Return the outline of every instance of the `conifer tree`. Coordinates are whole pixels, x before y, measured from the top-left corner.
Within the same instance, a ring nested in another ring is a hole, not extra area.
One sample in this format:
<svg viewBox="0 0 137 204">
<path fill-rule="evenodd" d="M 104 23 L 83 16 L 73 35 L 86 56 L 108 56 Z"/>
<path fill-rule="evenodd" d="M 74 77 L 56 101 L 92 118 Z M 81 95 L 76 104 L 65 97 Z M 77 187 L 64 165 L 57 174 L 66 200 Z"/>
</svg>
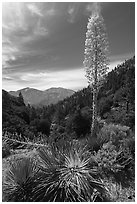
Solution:
<svg viewBox="0 0 137 204">
<path fill-rule="evenodd" d="M 23 104 L 24 104 L 24 100 L 23 96 L 21 92 L 19 92 L 19 102 Z"/>
<path fill-rule="evenodd" d="M 93 110 L 92 120 L 91 131 L 91 136 L 95 136 L 96 132 L 97 118 L 97 98 L 99 89 L 105 76 L 107 72 L 108 66 L 108 43 L 105 25 L 104 20 L 101 14 L 96 10 L 92 14 L 89 19 L 87 27 L 86 37 L 85 46 L 85 53 L 84 66 L 86 70 L 86 76 L 88 80 L 91 90 L 93 93 L 93 102 L 92 106 Z"/>
</svg>

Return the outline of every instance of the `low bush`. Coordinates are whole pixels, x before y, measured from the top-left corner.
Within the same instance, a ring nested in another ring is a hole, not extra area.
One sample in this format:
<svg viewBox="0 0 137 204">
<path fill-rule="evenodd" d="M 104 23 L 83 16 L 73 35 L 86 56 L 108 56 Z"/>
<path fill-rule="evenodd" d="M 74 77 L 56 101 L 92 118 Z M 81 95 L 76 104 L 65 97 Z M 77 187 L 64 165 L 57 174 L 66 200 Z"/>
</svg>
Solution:
<svg viewBox="0 0 137 204">
<path fill-rule="evenodd" d="M 101 148 L 103 144 L 108 142 L 111 141 L 113 145 L 114 145 L 118 148 L 120 147 L 121 143 L 124 139 L 129 138 L 130 131 L 129 128 L 130 127 L 118 125 L 112 124 L 105 124 L 100 130 L 97 135 L 97 142 Z"/>
<path fill-rule="evenodd" d="M 109 143 L 103 144 L 103 147 L 97 152 L 95 156 L 100 170 L 100 175 L 103 177 L 101 178 L 105 177 L 109 178 L 110 177 L 114 178 L 115 181 L 122 184 L 123 186 L 128 185 L 128 183 L 132 178 L 133 168 L 133 164 L 134 162 L 132 156 L 129 151 L 125 150 L 121 148 L 118 151 L 116 147 L 116 146 L 113 145 L 112 142 L 107 142 Z"/>
<path fill-rule="evenodd" d="M 10 146 L 8 142 L 7 143 L 7 139 L 2 138 L 2 158 L 8 157 L 11 153 L 10 148 Z"/>
<path fill-rule="evenodd" d="M 130 110 L 128 114 L 125 109 L 124 111 L 123 109 L 118 107 L 119 108 L 115 108 L 112 110 L 111 108 L 111 111 L 105 114 L 104 113 L 104 117 L 105 117 L 107 122 L 110 123 L 114 123 L 123 125 L 128 126 L 133 129 L 134 129 L 135 125 L 135 110 Z"/>
<path fill-rule="evenodd" d="M 4 145 L 2 148 L 2 158 L 3 158 L 7 157 L 11 154 L 10 149 L 7 145 Z"/>
<path fill-rule="evenodd" d="M 109 180 L 104 180 L 104 184 L 107 188 L 109 192 L 110 197 L 112 202 L 135 202 L 135 186 L 130 185 L 127 187 L 123 187 L 121 184 L 111 180 L 112 179 L 107 179 Z"/>
<path fill-rule="evenodd" d="M 110 111 L 113 104 L 113 95 L 111 95 L 107 97 L 102 97 L 99 101 L 98 107 L 100 116 L 101 116 L 102 118 L 105 113 Z"/>
<path fill-rule="evenodd" d="M 27 158 L 24 158 L 21 160 L 16 161 L 16 163 L 12 164 L 11 168 L 7 172 L 6 177 L 3 184 L 3 197 L 4 201 L 13 202 L 28 202 L 33 201 L 32 198 L 33 194 L 32 193 L 32 189 L 36 186 L 37 182 L 36 177 L 36 167 L 34 163 L 31 159 Z"/>
</svg>

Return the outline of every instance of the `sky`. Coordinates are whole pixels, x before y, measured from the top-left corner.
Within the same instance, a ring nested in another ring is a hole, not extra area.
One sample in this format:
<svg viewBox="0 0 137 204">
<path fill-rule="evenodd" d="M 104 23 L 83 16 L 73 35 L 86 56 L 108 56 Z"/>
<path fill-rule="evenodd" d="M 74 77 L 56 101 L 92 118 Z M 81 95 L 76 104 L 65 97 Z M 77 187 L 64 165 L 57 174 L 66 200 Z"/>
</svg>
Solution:
<svg viewBox="0 0 137 204">
<path fill-rule="evenodd" d="M 76 91 L 88 86 L 87 80 L 85 76 L 85 70 L 83 65 L 84 57 L 84 48 L 85 44 L 88 19 L 91 14 L 94 3 L 92 2 L 13 2 L 3 2 L 2 5 L 2 88 L 8 91 L 21 89 L 26 87 L 35 88 L 41 90 L 45 90 L 52 87 L 61 87 L 71 89 Z M 109 54 L 110 63 L 109 67 L 110 70 L 122 62 L 135 55 L 135 2 L 106 2 L 104 3 L 98 3 L 98 6 L 104 19 L 108 35 L 110 56 Z"/>
</svg>

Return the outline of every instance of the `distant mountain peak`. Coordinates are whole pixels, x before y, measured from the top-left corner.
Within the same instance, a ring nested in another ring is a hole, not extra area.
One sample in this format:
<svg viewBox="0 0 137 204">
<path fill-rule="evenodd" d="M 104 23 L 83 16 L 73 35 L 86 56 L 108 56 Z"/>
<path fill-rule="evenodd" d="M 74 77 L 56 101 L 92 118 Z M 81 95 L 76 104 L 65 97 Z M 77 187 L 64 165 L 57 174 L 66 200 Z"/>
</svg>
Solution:
<svg viewBox="0 0 137 204">
<path fill-rule="evenodd" d="M 16 91 L 21 91 L 31 89 L 28 87 L 23 88 Z"/>
<path fill-rule="evenodd" d="M 18 96 L 20 92 L 22 93 L 25 103 L 28 104 L 28 103 L 32 105 L 42 105 L 40 106 L 54 104 L 61 100 L 65 99 L 65 98 L 70 96 L 75 93 L 75 91 L 68 89 L 67 89 L 60 87 L 53 87 L 48 89 L 44 91 L 28 87 L 15 91 L 10 91 L 9 93 L 14 96 Z"/>
<path fill-rule="evenodd" d="M 31 88 L 27 87 L 23 89 L 25 90 L 23 91 L 27 91 Z"/>
</svg>

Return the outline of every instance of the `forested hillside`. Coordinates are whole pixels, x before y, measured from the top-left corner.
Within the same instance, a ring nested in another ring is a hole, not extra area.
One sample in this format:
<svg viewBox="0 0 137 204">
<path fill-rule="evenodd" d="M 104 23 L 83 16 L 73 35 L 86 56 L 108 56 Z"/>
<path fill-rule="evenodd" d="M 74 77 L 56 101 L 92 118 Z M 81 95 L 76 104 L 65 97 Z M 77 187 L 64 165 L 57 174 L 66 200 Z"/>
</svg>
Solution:
<svg viewBox="0 0 137 204">
<path fill-rule="evenodd" d="M 27 106 L 24 104 L 22 96 L 16 98 L 12 96 L 3 90 L 3 130 L 6 130 L 10 132 L 17 132 L 23 134 L 30 134 L 27 132 L 32 132 L 36 134 L 39 132 L 49 135 L 50 131 L 50 124 L 55 123 L 59 131 L 66 132 L 69 128 L 69 135 L 70 133 L 70 129 L 72 133 L 75 133 L 78 137 L 85 136 L 89 132 L 90 128 L 91 121 L 92 115 L 92 93 L 89 87 L 75 93 L 70 97 L 65 99 L 57 104 L 48 106 L 43 106 L 43 108 L 35 108 L 29 105 Z M 117 124 L 126 125 L 133 129 L 135 124 L 135 57 L 134 57 L 119 65 L 113 70 L 109 72 L 104 83 L 100 89 L 98 96 L 98 116 L 102 119 L 109 123 L 111 122 Z"/>
<path fill-rule="evenodd" d="M 135 121 L 134 116 L 135 118 L 135 59 L 134 57 L 126 61 L 120 65 L 118 65 L 115 69 L 108 73 L 106 79 L 99 92 L 98 97 L 98 115 L 101 119 L 105 119 L 108 123 L 112 122 L 116 124 L 120 124 L 130 126 L 128 127 L 134 128 Z M 53 117 L 55 122 L 60 125 L 66 123 L 65 126 L 70 123 L 72 124 L 74 120 L 79 120 L 79 126 L 83 129 L 81 125 L 90 124 L 89 120 L 91 119 L 92 111 L 92 93 L 89 87 L 77 92 L 70 97 L 64 100 L 53 106 L 45 107 L 39 110 L 41 115 L 44 114 L 42 117 L 53 119 Z"/>
<path fill-rule="evenodd" d="M 12 133 L 16 132 L 18 134 L 23 133 L 25 128 L 28 126 L 29 122 L 29 115 L 28 110 L 24 102 L 22 95 L 20 93 L 19 97 L 15 97 L 10 95 L 9 93 L 4 90 L 2 90 L 2 123 L 3 131 L 7 131 Z"/>
</svg>

